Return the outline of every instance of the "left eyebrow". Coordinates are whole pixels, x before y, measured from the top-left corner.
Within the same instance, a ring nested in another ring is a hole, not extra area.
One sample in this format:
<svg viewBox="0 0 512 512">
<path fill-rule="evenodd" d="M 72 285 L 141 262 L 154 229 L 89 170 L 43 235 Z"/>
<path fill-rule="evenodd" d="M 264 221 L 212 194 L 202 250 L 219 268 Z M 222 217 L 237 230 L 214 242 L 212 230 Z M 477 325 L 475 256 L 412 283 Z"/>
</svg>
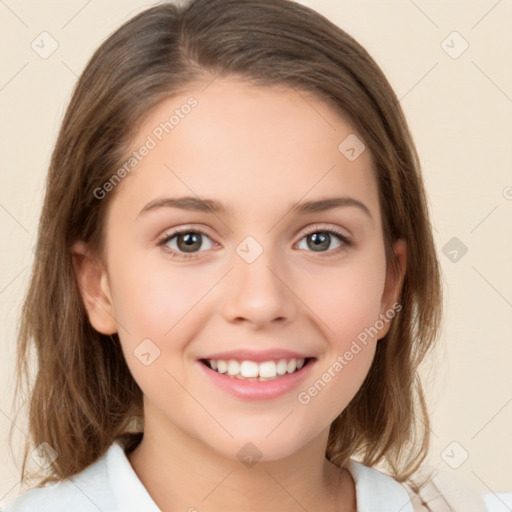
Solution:
<svg viewBox="0 0 512 512">
<path fill-rule="evenodd" d="M 357 207 L 373 220 L 373 217 L 368 207 L 362 202 L 352 197 L 346 196 L 341 197 L 326 198 L 318 200 L 294 203 L 291 207 L 292 212 L 304 214 L 321 212 L 340 207 L 351 207 L 349 206 Z"/>
</svg>

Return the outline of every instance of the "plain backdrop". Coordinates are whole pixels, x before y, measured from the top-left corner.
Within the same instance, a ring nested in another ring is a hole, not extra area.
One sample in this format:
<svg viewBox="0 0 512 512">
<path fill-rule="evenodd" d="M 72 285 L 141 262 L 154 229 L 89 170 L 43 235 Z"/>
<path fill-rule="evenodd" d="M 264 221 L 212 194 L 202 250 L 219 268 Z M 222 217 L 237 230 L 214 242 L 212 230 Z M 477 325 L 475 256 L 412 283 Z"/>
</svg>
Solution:
<svg viewBox="0 0 512 512">
<path fill-rule="evenodd" d="M 512 47 L 512 4 L 511 0 L 429 1 L 310 0 L 306 3 L 351 34 L 368 50 L 382 68 L 401 101 L 419 151 L 428 193 L 445 288 L 446 313 L 441 341 L 435 357 L 423 369 L 432 416 L 432 444 L 428 460 L 434 467 L 455 473 L 481 492 L 512 491 L 512 345 L 511 341 L 512 317 L 512 154 L 512 67 L 509 60 Z M 11 406 L 14 377 L 13 370 L 17 321 L 31 266 L 47 167 L 57 131 L 73 87 L 87 60 L 102 41 L 123 22 L 152 4 L 138 0 L 95 1 L 78 0 L 64 1 L 6 0 L 0 2 L 0 38 L 2 46 L 2 65 L 0 69 L 0 234 L 1 238 L 0 275 L 0 503 L 12 499 L 19 491 L 19 450 L 12 459 L 7 437 L 15 414 Z M 19 448 L 27 432 L 22 413 L 14 429 L 14 446 Z"/>
</svg>

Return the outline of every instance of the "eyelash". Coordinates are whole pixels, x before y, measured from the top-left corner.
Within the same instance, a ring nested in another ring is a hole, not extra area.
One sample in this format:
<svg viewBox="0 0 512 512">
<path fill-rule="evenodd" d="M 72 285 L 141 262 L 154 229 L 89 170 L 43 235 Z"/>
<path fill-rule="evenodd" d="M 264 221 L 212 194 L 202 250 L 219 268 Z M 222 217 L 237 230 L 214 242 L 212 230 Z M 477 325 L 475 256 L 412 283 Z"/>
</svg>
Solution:
<svg viewBox="0 0 512 512">
<path fill-rule="evenodd" d="M 312 229 L 302 233 L 302 235 L 299 241 L 312 234 L 321 232 L 336 236 L 343 244 L 334 249 L 326 251 L 319 251 L 318 254 L 323 254 L 323 257 L 328 257 L 333 256 L 352 247 L 353 243 L 348 237 L 339 231 L 333 228 L 323 228 L 319 226 L 313 226 Z M 161 247 L 173 257 L 180 257 L 184 259 L 192 259 L 197 257 L 198 253 L 203 251 L 188 254 L 182 252 L 178 252 L 173 249 L 165 248 L 165 245 L 171 240 L 180 234 L 193 233 L 203 235 L 209 238 L 213 241 L 205 232 L 199 229 L 191 228 L 181 228 L 166 234 L 157 242 L 157 246 Z M 316 251 L 307 251 L 313 253 Z"/>
</svg>

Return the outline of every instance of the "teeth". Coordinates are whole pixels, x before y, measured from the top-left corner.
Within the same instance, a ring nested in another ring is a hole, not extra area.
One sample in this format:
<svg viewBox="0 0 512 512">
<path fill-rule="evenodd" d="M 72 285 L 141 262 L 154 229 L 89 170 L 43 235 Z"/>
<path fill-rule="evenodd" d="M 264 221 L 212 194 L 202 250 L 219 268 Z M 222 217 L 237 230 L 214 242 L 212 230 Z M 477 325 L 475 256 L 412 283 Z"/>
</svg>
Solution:
<svg viewBox="0 0 512 512">
<path fill-rule="evenodd" d="M 241 376 L 246 378 L 251 377 L 257 377 L 259 372 L 258 364 L 256 362 L 250 361 L 243 361 L 241 365 L 240 366 L 240 372 Z"/>
<path fill-rule="evenodd" d="M 219 373 L 224 374 L 241 379 L 262 380 L 271 380 L 288 373 L 290 374 L 301 369 L 305 363 L 305 358 L 297 359 L 293 358 L 289 360 L 283 359 L 276 361 L 267 361 L 260 363 L 254 361 L 246 360 L 240 362 L 235 360 L 208 360 L 211 369 Z"/>
<path fill-rule="evenodd" d="M 284 375 L 287 371 L 287 361 L 285 360 L 279 360 L 277 364 L 277 368 L 276 368 L 278 376 L 279 375 Z"/>
<path fill-rule="evenodd" d="M 276 365 L 277 364 L 273 361 L 266 361 L 268 362 L 264 362 L 259 365 L 259 375 L 260 377 L 271 378 L 275 378 L 277 374 Z"/>
<path fill-rule="evenodd" d="M 215 365 L 216 363 L 217 368 L 216 372 L 217 371 L 222 374 L 226 373 L 227 371 L 227 362 L 222 360 L 214 361 L 214 360 L 210 360 L 210 366 L 212 362 L 213 361 Z M 212 369 L 214 369 L 213 367 L 212 365 Z"/>
<path fill-rule="evenodd" d="M 227 374 L 232 376 L 236 375 L 241 372 L 240 371 L 240 365 L 237 361 L 233 360 L 229 360 L 227 364 Z"/>
</svg>

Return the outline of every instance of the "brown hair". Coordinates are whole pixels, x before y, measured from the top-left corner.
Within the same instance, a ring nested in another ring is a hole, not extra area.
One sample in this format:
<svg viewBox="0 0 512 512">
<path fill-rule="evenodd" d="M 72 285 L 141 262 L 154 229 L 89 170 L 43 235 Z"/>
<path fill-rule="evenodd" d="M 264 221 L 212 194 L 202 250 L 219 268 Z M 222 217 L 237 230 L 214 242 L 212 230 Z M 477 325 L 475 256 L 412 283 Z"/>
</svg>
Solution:
<svg viewBox="0 0 512 512">
<path fill-rule="evenodd" d="M 194 82 L 224 76 L 238 76 L 257 86 L 281 85 L 312 93 L 339 111 L 361 135 L 373 158 L 379 190 L 388 263 L 394 265 L 392 243 L 402 237 L 408 248 L 407 269 L 402 287 L 401 308 L 385 338 L 379 342 L 373 364 L 361 389 L 331 426 L 326 457 L 342 467 L 352 455 L 369 465 L 386 462 L 394 477 L 403 481 L 420 465 L 429 448 L 429 422 L 417 368 L 437 337 L 441 312 L 441 292 L 439 272 L 417 153 L 396 95 L 372 58 L 352 37 L 313 10 L 288 0 L 192 0 L 181 6 L 166 4 L 150 8 L 128 21 L 98 48 L 78 81 L 58 135 L 49 170 L 30 285 L 23 308 L 19 335 L 17 396 L 28 391 L 30 440 L 26 445 L 21 479 L 27 481 L 26 461 L 30 443 L 48 443 L 59 455 L 39 484 L 75 475 L 103 454 L 116 438 L 124 437 L 133 448 L 142 436 L 134 432 L 133 420 L 142 416 L 142 394 L 126 366 L 117 335 L 110 337 L 96 332 L 89 323 L 76 281 L 70 253 L 71 244 L 81 239 L 95 249 L 101 250 L 105 211 L 115 191 L 100 201 L 94 194 L 124 162 L 135 132 L 149 110 L 168 97 L 184 91 Z M 28 359 L 34 346 L 39 364 L 33 388 L 29 383 Z"/>
</svg>

